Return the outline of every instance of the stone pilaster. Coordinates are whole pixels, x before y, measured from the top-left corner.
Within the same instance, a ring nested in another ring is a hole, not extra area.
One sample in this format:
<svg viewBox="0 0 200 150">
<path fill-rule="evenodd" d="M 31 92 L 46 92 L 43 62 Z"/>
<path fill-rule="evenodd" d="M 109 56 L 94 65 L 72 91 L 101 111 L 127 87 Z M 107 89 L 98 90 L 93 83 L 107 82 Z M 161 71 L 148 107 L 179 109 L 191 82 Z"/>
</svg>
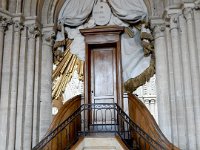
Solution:
<svg viewBox="0 0 200 150">
<path fill-rule="evenodd" d="M 180 148 L 187 148 L 188 141 L 186 137 L 187 133 L 186 120 L 185 115 L 186 117 L 185 108 L 185 102 L 183 86 L 183 81 L 184 83 L 182 76 L 183 72 L 182 69 L 181 50 L 180 44 L 179 29 L 179 19 L 178 17 L 180 14 L 179 10 L 176 11 L 171 13 L 172 12 L 169 12 L 170 22 L 170 28 L 171 36 L 172 42 L 171 40 L 172 45 L 173 63 L 174 80 L 175 86 L 175 91 L 176 105 L 177 119 L 178 133 L 179 139 L 178 143 Z"/>
<path fill-rule="evenodd" d="M 19 63 L 20 42 L 21 36 L 21 31 L 23 28 L 23 26 L 20 20 L 15 20 L 14 23 L 14 41 L 13 45 L 12 62 L 12 70 L 11 87 L 10 105 L 10 108 L 9 124 L 8 143 L 8 150 L 14 150 L 15 145 L 16 133 L 16 122 L 17 106 L 18 82 Z"/>
<path fill-rule="evenodd" d="M 44 136 L 48 129 L 51 122 L 52 116 L 52 99 L 51 95 L 52 91 L 52 69 L 53 65 L 52 48 L 54 41 L 55 36 L 55 32 L 51 29 L 47 29 L 49 28 L 43 30 L 43 34 L 42 55 L 42 65 L 41 86 L 41 100 L 40 119 L 40 138 L 42 138 Z"/>
<path fill-rule="evenodd" d="M 200 92 L 199 94 L 200 88 L 200 78 L 198 60 L 198 54 L 196 45 L 195 32 L 196 32 L 194 27 L 193 16 L 193 9 L 191 8 L 184 8 L 183 12 L 186 20 L 187 25 L 188 41 L 189 48 L 190 64 L 192 79 L 192 86 L 194 102 L 194 109 L 195 119 L 196 131 L 197 149 L 200 149 L 200 142 L 199 144 L 200 138 L 200 125 L 199 127 L 200 121 Z"/>
<path fill-rule="evenodd" d="M 26 86 L 26 92 L 25 105 L 26 103 L 25 110 L 24 129 L 24 133 L 23 140 L 24 144 L 23 145 L 23 149 L 31 149 L 32 145 L 32 135 L 33 119 L 34 93 L 34 89 L 35 75 L 34 77 L 35 71 L 35 60 L 36 42 L 36 37 L 40 34 L 39 27 L 35 24 L 30 24 L 32 25 L 28 25 L 28 34 L 29 38 L 28 42 L 27 59 L 27 70 L 26 79 L 27 77 Z"/>
<path fill-rule="evenodd" d="M 156 64 L 156 68 L 157 88 L 158 97 L 157 97 L 159 101 L 158 102 L 158 119 L 159 125 L 161 129 L 168 139 L 171 140 L 171 120 L 170 111 L 171 113 L 170 106 L 169 94 L 168 75 L 168 69 L 167 52 L 165 38 L 165 24 L 160 24 L 162 25 L 155 25 L 154 29 L 155 45 Z"/>
</svg>

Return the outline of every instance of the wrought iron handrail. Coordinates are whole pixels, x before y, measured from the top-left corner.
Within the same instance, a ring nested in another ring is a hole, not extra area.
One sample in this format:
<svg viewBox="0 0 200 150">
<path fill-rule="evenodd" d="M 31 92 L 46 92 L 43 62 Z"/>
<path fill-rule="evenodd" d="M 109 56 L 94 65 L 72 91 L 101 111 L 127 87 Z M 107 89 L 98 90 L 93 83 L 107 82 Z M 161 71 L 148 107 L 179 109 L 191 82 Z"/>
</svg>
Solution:
<svg viewBox="0 0 200 150">
<path fill-rule="evenodd" d="M 80 131 L 76 131 L 76 137 L 74 137 L 66 147 L 65 149 L 69 149 L 76 141 L 80 135 L 84 135 L 85 136 L 92 133 L 105 132 L 111 132 L 119 135 L 128 147 L 131 149 L 133 148 L 133 143 L 128 143 L 127 140 L 129 140 L 133 141 L 132 137 L 133 133 L 142 138 L 145 143 L 145 145 L 149 145 L 149 147 L 151 147 L 156 150 L 165 150 L 166 148 L 161 145 L 161 144 L 157 142 L 151 137 L 141 128 L 129 118 L 129 116 L 115 103 L 98 103 L 96 104 L 84 104 L 82 105 L 70 116 L 55 129 L 49 133 L 46 137 L 37 144 L 32 150 L 38 150 L 43 148 L 44 147 L 61 132 L 74 121 L 77 117 L 77 116 L 81 116 L 82 125 L 82 129 Z"/>
</svg>

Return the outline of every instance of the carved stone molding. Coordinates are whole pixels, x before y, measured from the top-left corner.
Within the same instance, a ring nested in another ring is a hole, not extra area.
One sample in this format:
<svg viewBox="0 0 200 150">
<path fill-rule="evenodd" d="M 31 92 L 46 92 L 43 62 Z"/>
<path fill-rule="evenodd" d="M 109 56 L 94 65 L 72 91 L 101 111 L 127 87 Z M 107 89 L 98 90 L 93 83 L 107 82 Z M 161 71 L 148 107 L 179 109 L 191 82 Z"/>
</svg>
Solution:
<svg viewBox="0 0 200 150">
<path fill-rule="evenodd" d="M 55 39 L 56 35 L 55 31 L 47 31 L 43 32 L 42 36 L 43 34 L 43 40 L 44 44 L 46 44 L 50 46 L 53 46 Z"/>
<path fill-rule="evenodd" d="M 183 14 L 186 20 L 192 19 L 192 15 L 193 9 L 188 7 L 189 8 L 184 8 L 183 10 Z"/>
<path fill-rule="evenodd" d="M 28 32 L 29 38 L 35 38 L 40 35 L 40 30 L 38 26 L 36 25 L 38 24 L 30 24 L 32 25 L 27 25 L 28 29 Z"/>
<path fill-rule="evenodd" d="M 9 25 L 13 24 L 13 22 L 11 18 L 3 17 L 5 16 L 0 16 L 0 29 L 4 31 L 7 30 Z"/>
</svg>

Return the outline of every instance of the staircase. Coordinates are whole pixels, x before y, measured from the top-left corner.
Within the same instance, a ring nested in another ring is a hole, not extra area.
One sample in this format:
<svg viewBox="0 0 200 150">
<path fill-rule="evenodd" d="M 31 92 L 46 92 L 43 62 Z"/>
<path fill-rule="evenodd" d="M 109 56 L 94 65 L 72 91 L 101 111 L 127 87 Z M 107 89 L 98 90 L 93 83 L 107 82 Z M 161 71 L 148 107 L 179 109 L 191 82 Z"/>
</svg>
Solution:
<svg viewBox="0 0 200 150">
<path fill-rule="evenodd" d="M 155 132 L 162 132 L 159 130 L 153 130 L 154 134 L 151 130 L 142 129 L 141 121 L 140 126 L 133 121 L 117 104 L 113 103 L 86 104 L 80 105 L 80 102 L 81 97 L 77 96 L 69 101 L 63 109 L 61 109 L 58 115 L 54 119 L 49 131 L 43 140 L 38 143 L 32 150 L 63 150 L 72 149 L 75 144 L 82 138 L 96 137 L 100 136 L 105 137 L 117 137 L 125 145 L 123 149 L 138 150 L 179 150 L 165 138 L 163 134 Z M 129 98 L 132 102 L 131 104 L 133 105 L 133 100 L 140 104 L 136 98 L 129 94 Z M 132 118 L 135 119 L 133 113 L 130 113 Z M 151 126 L 145 122 L 146 126 Z M 63 121 L 57 121 L 61 119 Z M 132 111 L 131 109 L 128 111 Z"/>
</svg>

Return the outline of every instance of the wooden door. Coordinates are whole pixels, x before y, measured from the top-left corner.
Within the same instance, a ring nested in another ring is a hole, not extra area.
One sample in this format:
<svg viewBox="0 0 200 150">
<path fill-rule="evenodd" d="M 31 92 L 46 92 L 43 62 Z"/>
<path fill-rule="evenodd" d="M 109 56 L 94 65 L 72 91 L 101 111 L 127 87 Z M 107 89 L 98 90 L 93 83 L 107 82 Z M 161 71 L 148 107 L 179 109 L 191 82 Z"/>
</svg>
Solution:
<svg viewBox="0 0 200 150">
<path fill-rule="evenodd" d="M 91 80 L 90 79 L 91 85 L 91 103 L 115 103 L 117 102 L 116 97 L 116 62 L 115 57 L 116 59 L 116 54 L 115 47 L 106 47 L 100 48 L 101 47 L 97 48 L 91 49 L 91 60 L 91 76 L 90 74 Z"/>
<path fill-rule="evenodd" d="M 84 102 L 85 104 L 98 103 L 116 103 L 123 108 L 122 95 L 123 92 L 122 87 L 122 80 L 121 57 L 121 48 L 120 35 L 123 31 L 123 27 L 111 26 L 106 27 L 98 27 L 90 29 L 81 29 L 80 32 L 84 35 L 86 48 L 85 51 L 85 62 L 84 85 L 85 89 Z"/>
</svg>

